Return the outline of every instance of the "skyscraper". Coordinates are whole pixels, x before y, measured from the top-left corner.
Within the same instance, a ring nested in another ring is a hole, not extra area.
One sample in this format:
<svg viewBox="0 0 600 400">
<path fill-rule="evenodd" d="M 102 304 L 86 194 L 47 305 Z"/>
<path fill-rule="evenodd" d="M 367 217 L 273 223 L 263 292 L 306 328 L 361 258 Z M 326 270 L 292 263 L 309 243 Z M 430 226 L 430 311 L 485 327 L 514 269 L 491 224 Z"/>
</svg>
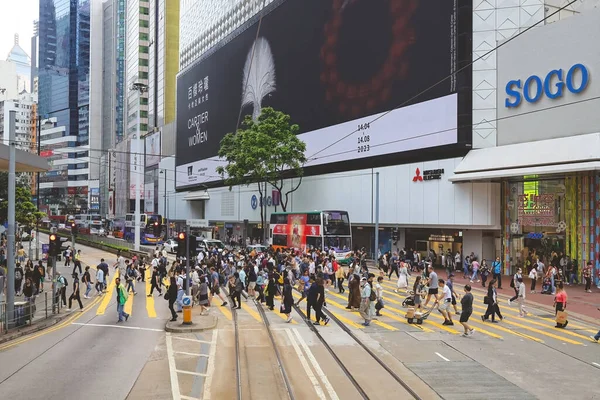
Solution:
<svg viewBox="0 0 600 400">
<path fill-rule="evenodd" d="M 64 132 L 59 142 L 50 135 L 43 135 L 41 139 L 41 151 L 50 158 L 51 170 L 40 177 L 40 196 L 54 213 L 87 212 L 87 197 L 91 179 L 99 179 L 91 176 L 95 170 L 98 175 L 99 161 L 90 158 L 90 150 L 92 146 L 99 147 L 99 140 L 90 140 L 90 102 L 91 68 L 90 49 L 102 37 L 101 30 L 93 32 L 91 18 L 93 12 L 97 12 L 97 7 L 91 8 L 95 2 L 91 0 L 40 0 L 39 21 L 39 115 L 55 120 L 55 126 Z M 82 199 L 75 205 L 75 209 L 70 209 L 66 197 L 78 195 Z M 100 135 L 101 128 L 99 122 L 94 129 L 94 135 Z M 98 111 L 97 118 L 92 112 L 92 119 L 100 120 Z"/>
</svg>

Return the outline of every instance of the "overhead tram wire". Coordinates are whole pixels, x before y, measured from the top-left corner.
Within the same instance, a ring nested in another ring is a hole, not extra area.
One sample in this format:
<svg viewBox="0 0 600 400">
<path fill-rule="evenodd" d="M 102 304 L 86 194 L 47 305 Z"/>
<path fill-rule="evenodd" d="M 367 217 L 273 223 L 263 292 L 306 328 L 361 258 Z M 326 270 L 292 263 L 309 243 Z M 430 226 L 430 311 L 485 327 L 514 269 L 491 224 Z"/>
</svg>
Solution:
<svg viewBox="0 0 600 400">
<path fill-rule="evenodd" d="M 496 50 L 517 38 L 565 9 L 579 0 L 572 0 L 559 8 L 555 11 L 534 24 L 528 27 L 485 53 L 453 73 L 440 80 L 393 108 L 382 113 L 366 124 L 370 124 L 373 123 L 386 116 L 395 110 L 401 108 L 415 100 L 427 92 L 455 76 L 455 75 L 468 68 L 478 61 L 485 58 Z M 314 156 L 334 146 L 360 130 L 356 129 L 346 135 L 330 144 L 308 157 L 306 159 L 313 159 Z"/>
</svg>

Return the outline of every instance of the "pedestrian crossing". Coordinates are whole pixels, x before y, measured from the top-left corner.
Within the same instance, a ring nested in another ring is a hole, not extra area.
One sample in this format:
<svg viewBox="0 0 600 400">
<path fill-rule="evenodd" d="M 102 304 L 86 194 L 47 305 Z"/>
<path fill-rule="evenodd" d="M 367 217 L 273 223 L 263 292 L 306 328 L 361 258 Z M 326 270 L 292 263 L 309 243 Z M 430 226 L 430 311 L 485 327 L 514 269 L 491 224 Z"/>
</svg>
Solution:
<svg viewBox="0 0 600 400">
<path fill-rule="evenodd" d="M 563 344 L 579 346 L 589 343 L 588 333 L 597 333 L 597 328 L 581 321 L 569 323 L 568 329 L 556 329 L 554 319 L 528 306 L 529 314 L 524 318 L 519 317 L 519 311 L 516 305 L 511 307 L 501 301 L 500 306 L 504 319 L 496 324 L 481 321 L 480 316 L 484 314 L 487 308 L 483 303 L 484 292 L 473 290 L 473 314 L 468 323 L 477 331 L 478 335 L 493 340 L 506 340 L 512 337 L 544 344 L 557 341 Z M 464 331 L 458 321 L 459 316 L 453 314 L 454 326 L 443 325 L 444 318 L 435 308 L 421 325 L 409 324 L 405 317 L 407 309 L 401 304 L 408 295 L 407 290 L 396 288 L 395 281 L 385 280 L 382 283 L 385 308 L 380 311 L 381 316 L 371 322 L 370 328 L 389 332 L 408 331 L 438 334 L 460 335 Z M 331 286 L 326 293 L 327 310 L 337 317 L 340 321 L 349 327 L 360 330 L 365 328 L 358 311 L 346 309 L 348 297 L 344 294 L 340 294 Z M 125 312 L 132 314 L 144 309 L 147 317 L 157 318 L 155 298 L 146 296 L 150 293 L 150 272 L 147 271 L 146 283 L 137 282 L 137 290 L 141 292 L 140 285 L 144 285 L 143 297 L 130 295 L 125 306 Z M 101 300 L 96 312 L 97 315 L 104 315 L 115 296 L 115 276 L 113 276 L 108 286 L 107 292 Z M 259 322 L 263 322 L 253 303 L 242 301 L 240 312 Z M 232 320 L 232 314 L 229 307 L 221 307 L 219 299 L 215 297 L 211 303 L 226 320 Z M 268 314 L 273 313 L 284 322 L 287 317 L 279 312 L 280 298 L 275 298 L 276 303 L 273 311 L 264 308 Z M 135 308 L 133 303 L 145 300 L 145 307 Z M 300 300 L 300 294 L 294 291 L 293 295 L 296 301 Z M 455 290 L 460 293 L 462 286 L 455 283 Z M 433 307 L 434 299 L 429 302 L 428 307 Z M 297 324 L 297 320 L 292 320 L 291 324 Z M 305 303 L 301 303 L 301 308 L 305 308 Z M 457 305 L 460 311 L 460 300 Z"/>
</svg>

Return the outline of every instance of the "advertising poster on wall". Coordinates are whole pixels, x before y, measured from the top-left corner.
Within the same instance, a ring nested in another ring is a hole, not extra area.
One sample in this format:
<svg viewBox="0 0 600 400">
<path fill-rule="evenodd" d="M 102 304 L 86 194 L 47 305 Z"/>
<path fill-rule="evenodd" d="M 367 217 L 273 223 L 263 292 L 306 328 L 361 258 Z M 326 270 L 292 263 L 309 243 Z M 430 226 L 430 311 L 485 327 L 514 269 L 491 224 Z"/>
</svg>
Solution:
<svg viewBox="0 0 600 400">
<path fill-rule="evenodd" d="M 145 137 L 145 163 L 146 167 L 154 166 L 160 162 L 161 156 L 161 132 L 159 131 Z"/>
<path fill-rule="evenodd" d="M 98 211 L 100 208 L 100 189 L 98 188 L 90 188 L 89 195 L 89 209 L 92 211 Z"/>
<path fill-rule="evenodd" d="M 141 147 L 143 142 L 140 140 L 133 140 L 132 138 L 131 143 L 130 166 L 129 183 L 129 199 L 135 199 L 136 179 L 139 178 L 140 186 L 137 190 L 141 191 L 140 192 L 141 199 L 144 199 L 144 161 L 143 152 Z M 141 144 L 137 147 L 136 143 Z"/>
<path fill-rule="evenodd" d="M 238 128 L 246 115 L 257 118 L 263 108 L 269 106 L 288 114 L 300 128 L 299 136 L 307 145 L 305 166 L 339 170 L 339 163 L 360 160 L 362 167 L 372 166 L 382 156 L 458 143 L 457 117 L 458 101 L 456 73 L 457 51 L 457 13 L 455 2 L 436 0 L 425 3 L 410 0 L 322 1 L 287 0 L 273 2 L 260 21 L 254 18 L 180 74 L 177 79 L 177 188 L 191 187 L 222 180 L 214 170 L 224 162 L 217 157 L 221 139 Z"/>
<path fill-rule="evenodd" d="M 144 186 L 144 211 L 147 213 L 151 213 L 155 212 L 154 207 L 154 183 L 152 182 L 150 183 L 146 183 Z"/>
</svg>

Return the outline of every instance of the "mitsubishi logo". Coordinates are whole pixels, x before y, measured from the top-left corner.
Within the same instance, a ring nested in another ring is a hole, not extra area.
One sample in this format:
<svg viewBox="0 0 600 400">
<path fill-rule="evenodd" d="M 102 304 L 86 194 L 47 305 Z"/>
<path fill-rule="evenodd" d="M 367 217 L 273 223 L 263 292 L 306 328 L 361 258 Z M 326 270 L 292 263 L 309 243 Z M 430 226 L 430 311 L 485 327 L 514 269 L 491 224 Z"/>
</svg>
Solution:
<svg viewBox="0 0 600 400">
<path fill-rule="evenodd" d="M 421 172 L 419 168 L 417 168 L 415 174 L 415 176 L 413 178 L 413 182 L 421 182 L 423 181 L 423 177 L 421 176 Z"/>
</svg>

